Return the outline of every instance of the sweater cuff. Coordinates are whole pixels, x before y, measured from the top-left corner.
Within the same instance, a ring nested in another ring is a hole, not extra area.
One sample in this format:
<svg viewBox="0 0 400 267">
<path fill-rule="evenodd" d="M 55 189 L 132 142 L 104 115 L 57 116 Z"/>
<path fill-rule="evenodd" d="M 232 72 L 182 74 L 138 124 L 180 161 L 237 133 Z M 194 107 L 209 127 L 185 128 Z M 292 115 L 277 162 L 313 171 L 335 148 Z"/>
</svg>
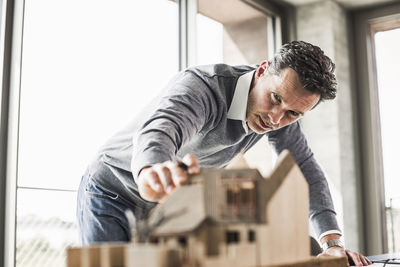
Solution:
<svg viewBox="0 0 400 267">
<path fill-rule="evenodd" d="M 161 163 L 172 159 L 166 154 L 164 153 L 149 153 L 143 152 L 140 156 L 134 157 L 132 158 L 131 167 L 133 178 L 137 184 L 137 180 L 139 173 L 143 168 L 154 165 L 154 164 Z"/>
<path fill-rule="evenodd" d="M 331 234 L 338 234 L 342 236 L 342 235 L 341 231 L 337 230 L 331 230 L 327 231 L 319 235 L 318 239 L 319 241 L 325 236 Z"/>
<path fill-rule="evenodd" d="M 330 211 L 326 211 L 319 213 L 316 215 L 312 216 L 311 221 L 313 225 L 316 235 L 317 236 L 321 237 L 322 236 L 328 232 L 333 231 L 338 231 L 341 235 L 341 232 L 336 219 L 336 215 L 334 212 Z"/>
</svg>

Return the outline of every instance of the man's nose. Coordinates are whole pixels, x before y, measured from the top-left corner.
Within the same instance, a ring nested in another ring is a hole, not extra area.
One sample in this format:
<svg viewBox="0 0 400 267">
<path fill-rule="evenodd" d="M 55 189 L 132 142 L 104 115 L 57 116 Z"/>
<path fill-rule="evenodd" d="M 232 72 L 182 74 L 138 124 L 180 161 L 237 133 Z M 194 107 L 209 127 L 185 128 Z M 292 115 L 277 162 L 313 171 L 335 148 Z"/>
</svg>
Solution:
<svg viewBox="0 0 400 267">
<path fill-rule="evenodd" d="M 268 115 L 270 119 L 270 122 L 274 125 L 276 126 L 279 125 L 280 122 L 284 115 L 284 112 L 282 110 L 278 110 L 274 109 L 276 110 L 272 110 Z"/>
</svg>

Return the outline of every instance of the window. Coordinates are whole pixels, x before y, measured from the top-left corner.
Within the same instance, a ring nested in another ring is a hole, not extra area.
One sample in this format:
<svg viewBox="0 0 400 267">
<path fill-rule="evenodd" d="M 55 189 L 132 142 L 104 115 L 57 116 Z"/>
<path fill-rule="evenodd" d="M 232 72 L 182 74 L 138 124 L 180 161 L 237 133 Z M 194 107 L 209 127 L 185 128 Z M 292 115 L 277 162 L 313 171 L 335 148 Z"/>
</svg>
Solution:
<svg viewBox="0 0 400 267">
<path fill-rule="evenodd" d="M 179 245 L 184 248 L 187 247 L 187 237 L 183 236 L 179 236 L 177 240 Z"/>
<path fill-rule="evenodd" d="M 226 243 L 229 244 L 235 244 L 240 242 L 240 233 L 237 231 L 226 231 Z"/>
<path fill-rule="evenodd" d="M 389 66 L 398 55 L 397 50 L 387 58 L 382 48 L 388 52 L 392 50 L 390 41 L 385 43 L 383 47 L 381 42 L 391 34 L 387 31 L 399 29 L 400 6 L 397 2 L 393 4 L 362 10 L 354 14 L 355 44 L 357 82 L 358 86 L 356 95 L 358 103 L 360 145 L 361 177 L 362 188 L 361 192 L 363 209 L 365 212 L 363 216 L 364 232 L 368 233 L 364 238 L 364 254 L 371 255 L 392 252 L 398 241 L 391 235 L 396 233 L 391 221 L 396 215 L 395 193 L 390 187 L 397 186 L 393 181 L 390 161 L 392 156 L 390 151 L 396 151 L 397 143 L 391 143 L 390 128 L 393 124 L 389 118 L 396 112 L 389 99 L 395 99 L 398 90 L 393 90 L 392 83 L 396 81 L 398 75 L 393 73 Z M 391 204 L 389 198 L 394 198 Z M 389 67 L 389 71 L 384 69 Z M 388 83 L 390 78 L 392 82 Z"/>
<path fill-rule="evenodd" d="M 248 233 L 248 240 L 251 244 L 252 243 L 256 241 L 256 234 L 254 230 L 249 230 Z"/>
<path fill-rule="evenodd" d="M 159 244 L 159 238 L 157 237 L 150 237 L 149 243 L 154 244 Z"/>
<path fill-rule="evenodd" d="M 229 184 L 227 185 L 226 194 L 226 202 L 228 206 L 238 207 L 239 204 L 238 199 L 240 198 L 238 198 L 240 190 L 237 184 Z"/>
<path fill-rule="evenodd" d="M 178 69 L 178 17 L 177 6 L 174 2 L 165 0 L 137 1 L 122 0 L 114 4 L 108 1 L 81 1 L 75 0 L 61 1 L 39 0 L 25 2 L 21 85 L 17 202 L 16 266 L 62 266 L 64 262 L 64 250 L 66 246 L 76 244 L 77 238 L 75 219 L 76 193 L 81 177 L 95 152 L 113 133 L 121 129 L 166 83 Z"/>
<path fill-rule="evenodd" d="M 226 201 L 228 205 L 237 206 L 237 207 L 249 205 L 256 203 L 255 202 L 254 185 L 254 181 L 249 181 L 237 182 L 233 179 L 232 183 L 227 185 L 226 197 Z"/>
<path fill-rule="evenodd" d="M 245 181 L 240 183 L 240 197 L 241 195 L 240 203 L 243 205 L 254 205 L 255 201 L 254 182 L 252 181 Z"/>
<path fill-rule="evenodd" d="M 228 220 L 244 219 L 245 220 L 254 220 L 256 215 L 256 201 L 255 182 L 251 178 L 245 177 L 237 177 L 222 177 L 222 188 L 224 196 L 222 200 L 221 211 L 223 217 Z"/>
<path fill-rule="evenodd" d="M 400 93 L 398 89 L 398 84 L 400 84 L 400 79 L 398 73 L 400 58 L 400 52 L 397 44 L 400 43 L 400 26 L 395 29 L 375 33 L 375 45 L 379 101 L 379 108 L 381 127 L 384 182 L 386 211 L 386 216 L 389 251 L 394 252 L 400 250 L 400 181 L 398 178 L 398 151 L 400 151 L 400 140 L 398 139 L 397 112 L 398 99 L 400 99 Z"/>
</svg>

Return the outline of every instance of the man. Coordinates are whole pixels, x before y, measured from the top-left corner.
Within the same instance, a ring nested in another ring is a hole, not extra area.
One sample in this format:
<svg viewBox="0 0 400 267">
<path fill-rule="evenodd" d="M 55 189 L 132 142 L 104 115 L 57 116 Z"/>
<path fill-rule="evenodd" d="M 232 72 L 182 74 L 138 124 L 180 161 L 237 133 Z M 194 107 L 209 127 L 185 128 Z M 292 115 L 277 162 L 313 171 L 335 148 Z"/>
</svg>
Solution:
<svg viewBox="0 0 400 267">
<path fill-rule="evenodd" d="M 83 244 L 105 241 L 128 241 L 130 237 L 129 226 L 124 214 L 125 210 L 129 208 L 133 211 L 137 219 L 144 218 L 150 209 L 188 179 L 189 175 L 199 173 L 200 167 L 225 167 L 237 153 L 245 152 L 263 136 L 267 136 L 269 141 L 278 154 L 284 149 L 290 150 L 308 181 L 310 188 L 310 217 L 316 232 L 325 248 L 324 255 L 347 256 L 358 265 L 367 265 L 371 263 L 362 255 L 344 249 L 339 240 L 341 233 L 338 226 L 327 182 L 321 169 L 316 162 L 297 121 L 321 101 L 336 98 L 336 79 L 333 73 L 335 66 L 320 48 L 305 42 L 295 41 L 283 46 L 270 62 L 263 61 L 257 68 L 249 66 L 238 66 L 234 67 L 221 64 L 191 68 L 177 74 L 167 86 L 161 95 L 156 99 L 123 130 L 108 141 L 88 168 L 87 173 L 83 176 L 78 195 L 78 223 Z M 180 167 L 178 158 L 189 167 L 186 171 Z M 154 74 L 163 70 L 160 66 Z"/>
</svg>

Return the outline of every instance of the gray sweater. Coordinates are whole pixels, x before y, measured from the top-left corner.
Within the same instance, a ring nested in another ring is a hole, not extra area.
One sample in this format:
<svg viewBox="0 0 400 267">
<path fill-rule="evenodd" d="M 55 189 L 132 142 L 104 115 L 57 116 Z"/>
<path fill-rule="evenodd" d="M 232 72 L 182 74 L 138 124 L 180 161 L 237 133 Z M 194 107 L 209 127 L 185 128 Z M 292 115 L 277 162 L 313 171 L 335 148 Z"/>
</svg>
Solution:
<svg viewBox="0 0 400 267">
<path fill-rule="evenodd" d="M 149 209 L 156 204 L 142 199 L 138 193 L 135 180 L 139 172 L 143 167 L 173 159 L 177 157 L 181 158 L 188 153 L 194 154 L 198 158 L 201 167 L 225 167 L 237 153 L 244 152 L 251 148 L 262 136 L 247 128 L 243 120 L 233 119 L 227 115 L 235 94 L 236 87 L 239 77 L 254 70 L 252 66 L 230 66 L 222 64 L 217 64 L 187 69 L 177 74 L 169 83 L 159 96 L 150 103 L 144 111 L 136 116 L 128 126 L 113 137 L 103 146 L 90 166 L 89 171 L 92 178 L 100 185 L 128 200 L 138 206 Z M 310 217 L 317 235 L 332 230 L 339 230 L 336 219 L 336 215 L 325 176 L 315 159 L 297 122 L 280 129 L 266 133 L 269 141 L 278 154 L 286 148 L 292 153 L 307 180 L 310 190 Z"/>
</svg>

